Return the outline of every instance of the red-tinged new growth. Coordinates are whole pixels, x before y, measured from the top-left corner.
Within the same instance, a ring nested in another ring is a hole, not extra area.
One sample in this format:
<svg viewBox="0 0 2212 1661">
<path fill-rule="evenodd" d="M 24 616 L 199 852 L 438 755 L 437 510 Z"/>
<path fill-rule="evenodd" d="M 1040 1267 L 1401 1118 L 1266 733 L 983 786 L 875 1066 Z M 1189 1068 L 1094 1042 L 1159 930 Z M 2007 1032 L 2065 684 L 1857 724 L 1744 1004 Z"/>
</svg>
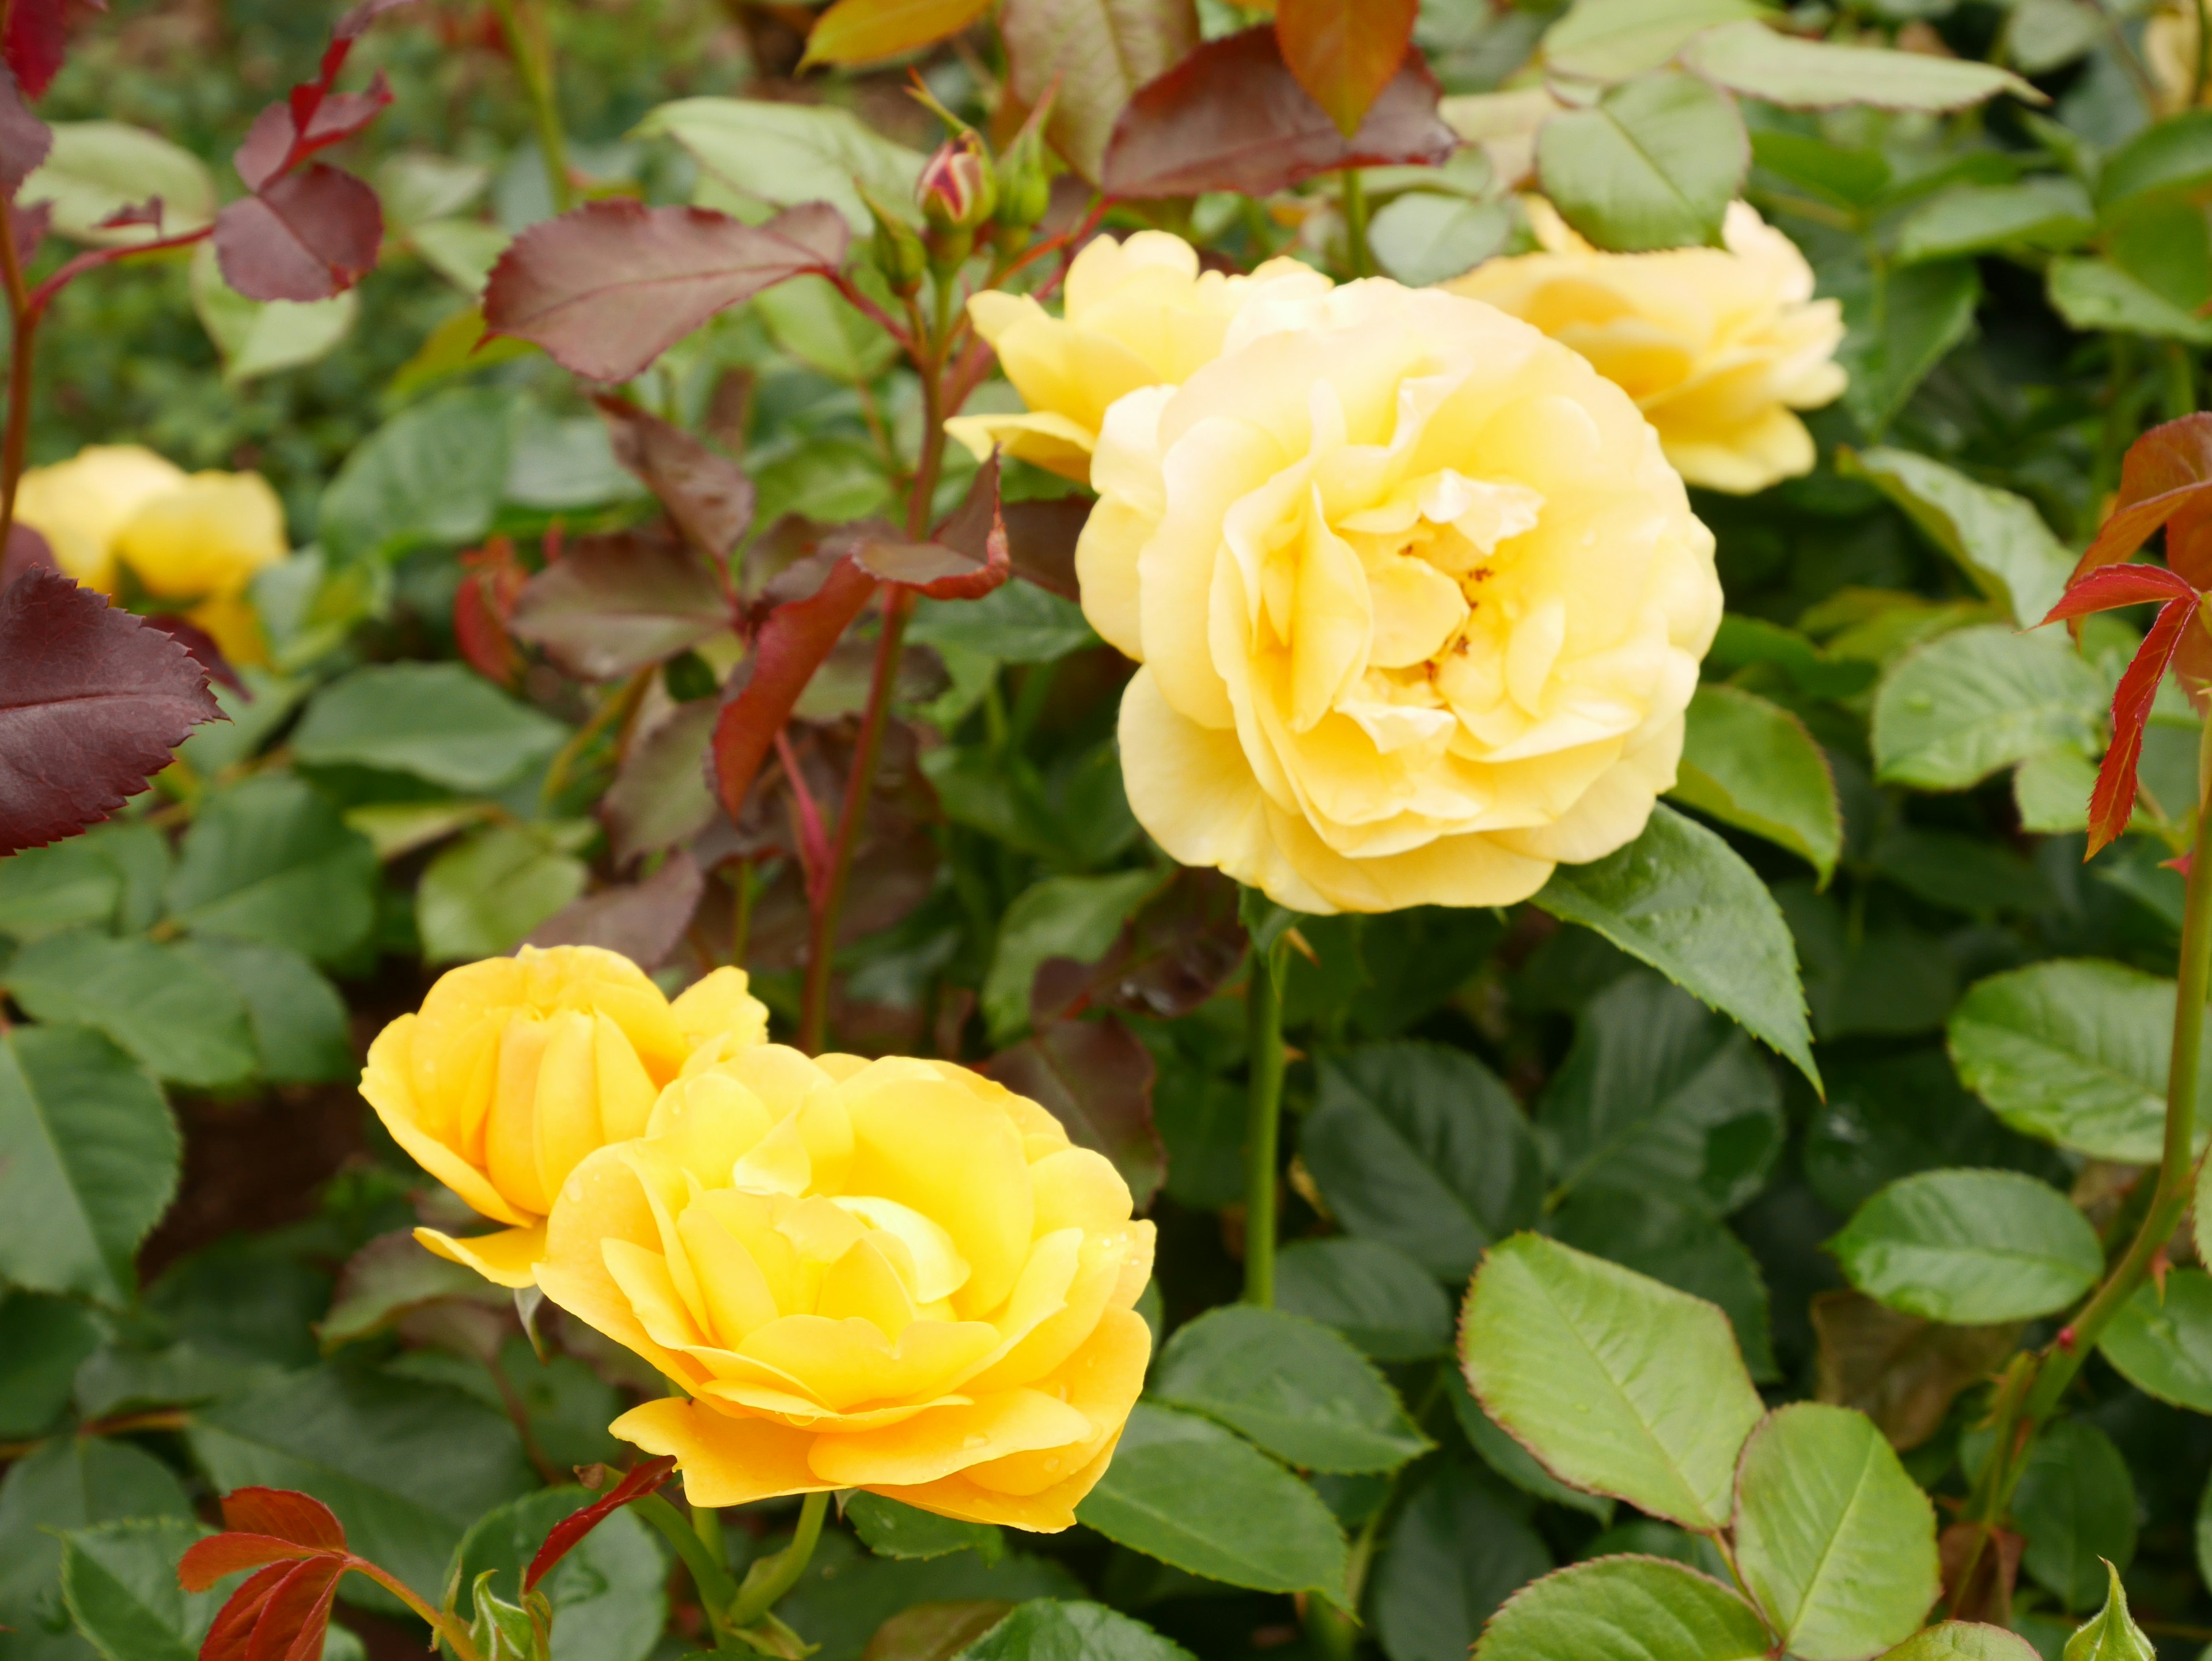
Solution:
<svg viewBox="0 0 2212 1661">
<path fill-rule="evenodd" d="M 511 689 L 519 683 L 524 668 L 523 656 L 508 628 L 528 574 L 516 557 L 511 539 L 503 535 L 491 538 L 483 547 L 465 552 L 459 557 L 463 574 L 454 596 L 453 624 L 457 645 L 472 668 L 488 679 Z"/>
<path fill-rule="evenodd" d="M 627 1472 L 611 1491 L 556 1524 L 526 1569 L 522 1584 L 525 1593 L 534 1590 L 548 1573 L 592 1530 L 623 1506 L 656 1492 L 673 1476 L 677 1462 L 672 1455 L 643 1461 Z"/>
</svg>

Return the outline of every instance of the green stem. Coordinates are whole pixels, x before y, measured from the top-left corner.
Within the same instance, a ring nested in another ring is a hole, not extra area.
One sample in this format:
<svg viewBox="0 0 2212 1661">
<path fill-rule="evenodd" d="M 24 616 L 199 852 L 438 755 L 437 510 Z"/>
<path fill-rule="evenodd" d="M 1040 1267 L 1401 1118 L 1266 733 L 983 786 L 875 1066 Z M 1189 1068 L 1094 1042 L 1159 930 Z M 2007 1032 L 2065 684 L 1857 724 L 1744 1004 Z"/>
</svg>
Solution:
<svg viewBox="0 0 2212 1661">
<path fill-rule="evenodd" d="M 1352 275 L 1357 279 L 1375 274 L 1368 236 L 1368 208 L 1363 179 L 1357 167 L 1346 167 L 1340 172 L 1340 204 L 1346 227 L 1348 259 Z"/>
<path fill-rule="evenodd" d="M 728 1615 L 730 1627 L 741 1629 L 762 1619 L 796 1583 L 807 1567 L 822 1532 L 830 1496 L 826 1491 L 805 1494 L 793 1540 L 783 1550 L 754 1566 Z"/>
<path fill-rule="evenodd" d="M 2191 107 L 2203 105 L 2209 86 L 2212 86 L 2212 8 L 2208 8 L 2207 0 L 2196 0 L 2194 8 L 2197 27 L 2191 101 Z"/>
<path fill-rule="evenodd" d="M 701 1602 L 712 1621 L 719 1627 L 737 1596 L 737 1587 L 724 1562 L 710 1556 L 702 1541 L 680 1512 L 664 1497 L 655 1493 L 629 1502 L 629 1507 L 660 1534 L 684 1562 L 690 1574 Z"/>
<path fill-rule="evenodd" d="M 568 165 L 566 137 L 558 110 L 552 76 L 550 45 L 545 37 L 541 16 L 537 29 L 527 26 L 519 9 L 522 0 L 491 0 L 507 40 L 530 109 L 555 210 L 563 214 L 574 204 L 574 187 Z"/>
<path fill-rule="evenodd" d="M 2197 408 L 2194 366 L 2189 348 L 2180 341 L 2167 342 L 2166 357 L 2166 413 L 2168 420 L 2179 420 L 2195 412 Z"/>
<path fill-rule="evenodd" d="M 349 1557 L 346 1567 L 369 1578 L 392 1594 L 428 1625 L 436 1637 L 451 1647 L 458 1661 L 482 1661 L 465 1628 L 457 1620 L 433 1609 L 426 1601 L 392 1574 L 359 1557 Z"/>
<path fill-rule="evenodd" d="M 1287 938 L 1279 938 L 1271 947 L 1254 950 L 1247 1001 L 1249 1089 L 1246 1141 L 1245 1301 L 1266 1308 L 1273 1305 L 1277 1221 L 1276 1199 L 1284 1063 L 1281 990 L 1289 951 Z"/>
</svg>

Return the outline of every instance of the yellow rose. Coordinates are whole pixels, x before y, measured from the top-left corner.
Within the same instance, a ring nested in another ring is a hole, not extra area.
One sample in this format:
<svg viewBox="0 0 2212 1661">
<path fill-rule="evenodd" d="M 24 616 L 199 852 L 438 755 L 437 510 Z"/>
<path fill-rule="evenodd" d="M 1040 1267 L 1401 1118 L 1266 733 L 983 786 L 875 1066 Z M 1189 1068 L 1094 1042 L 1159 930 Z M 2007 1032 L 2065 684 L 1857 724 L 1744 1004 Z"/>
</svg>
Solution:
<svg viewBox="0 0 2212 1661">
<path fill-rule="evenodd" d="M 2183 0 L 2183 4 L 2161 6 L 2144 27 L 2142 53 L 2158 93 L 2158 114 L 2169 115 L 2190 107 L 2197 88 L 2198 21 L 2193 0 Z M 2206 101 L 2212 101 L 2212 86 L 2208 86 Z"/>
<path fill-rule="evenodd" d="M 1570 229 L 1547 202 L 1531 198 L 1528 210 L 1545 252 L 1491 260 L 1443 287 L 1500 307 L 1575 350 L 1627 392 L 1657 430 L 1667 457 L 1688 482 L 1713 489 L 1746 494 L 1809 471 L 1816 459 L 1812 437 L 1793 411 L 1826 405 L 1843 392 L 1848 377 L 1832 357 L 1844 332 L 1838 301 L 1813 299 L 1814 273 L 1796 246 L 1741 201 L 1729 205 L 1724 225 L 1725 246 L 1623 255 L 1596 251 Z"/>
<path fill-rule="evenodd" d="M 45 537 L 61 570 L 80 583 L 108 593 L 115 588 L 115 548 L 118 532 L 146 501 L 181 488 L 187 477 L 181 469 L 149 450 L 136 446 L 92 446 L 65 462 L 27 471 L 19 482 L 17 518 Z"/>
<path fill-rule="evenodd" d="M 1029 405 L 1028 414 L 963 417 L 947 423 L 947 430 L 983 459 L 994 447 L 1081 483 L 1088 479 L 1091 456 L 1105 411 L 1119 397 L 1146 386 L 1178 384 L 1218 354 L 1231 319 L 1256 292 L 1284 284 L 1303 292 L 1327 287 L 1327 280 L 1292 259 L 1270 260 L 1249 277 L 1201 271 L 1192 245 L 1166 232 L 1139 231 L 1123 242 L 1102 235 L 1087 245 L 1068 268 L 1063 319 L 1054 319 L 1034 299 L 988 289 L 970 298 L 968 310 L 979 334 L 996 349 L 1003 372 Z"/>
<path fill-rule="evenodd" d="M 1308 913 L 1513 903 L 1540 888 L 1557 861 L 1585 862 L 1632 840 L 1675 774 L 1686 708 L 1723 607 L 1709 532 L 1691 514 L 1684 487 L 1629 397 L 1565 346 L 1478 301 L 1377 279 L 1353 283 L 1302 304 L 1248 308 L 1230 332 L 1224 355 L 1182 386 L 1130 394 L 1108 414 L 1093 472 L 1100 495 L 1076 551 L 1085 612 L 1104 638 L 1141 663 L 1120 710 L 1120 748 L 1130 804 L 1154 839 L 1183 864 L 1212 867 Z"/>
<path fill-rule="evenodd" d="M 689 1393 L 646 1403 L 614 1422 L 612 1432 L 651 1453 L 676 1456 L 692 1504 L 723 1507 L 781 1494 L 861 1488 L 942 1515 L 1040 1530 L 1062 1530 L 1104 1469 L 1141 1385 L 1151 1348 L 1148 1327 L 1133 1307 L 1151 1275 L 1153 1228 L 1132 1218 L 1131 1193 L 1106 1159 L 1071 1145 L 1058 1122 L 1032 1102 L 951 1062 L 823 1056 L 764 1045 L 702 1050 L 656 1104 L 644 1139 L 602 1149 L 577 1165 L 554 1208 L 539 1284 L 550 1299 L 652 1363 Z"/>
<path fill-rule="evenodd" d="M 145 497 L 116 532 L 115 551 L 152 596 L 183 599 L 238 594 L 258 569 L 284 559 L 289 551 L 282 505 L 270 486 L 259 474 L 204 472 L 185 479 L 173 489 Z"/>
<path fill-rule="evenodd" d="M 595 947 L 523 948 L 514 957 L 488 959 L 446 972 L 433 986 L 419 1013 L 398 1018 L 372 1043 L 360 1089 L 396 1141 L 423 1168 L 484 1217 L 509 1226 L 501 1232 L 457 1239 L 428 1228 L 416 1231 L 424 1245 L 505 1287 L 528 1287 L 545 1241 L 544 1220 L 561 1186 L 580 1159 L 608 1143 L 642 1134 L 658 1094 L 702 1043 L 758 1043 L 766 1037 L 766 1010 L 750 995 L 743 970 L 718 969 L 672 1002 L 628 958 Z"/>
</svg>

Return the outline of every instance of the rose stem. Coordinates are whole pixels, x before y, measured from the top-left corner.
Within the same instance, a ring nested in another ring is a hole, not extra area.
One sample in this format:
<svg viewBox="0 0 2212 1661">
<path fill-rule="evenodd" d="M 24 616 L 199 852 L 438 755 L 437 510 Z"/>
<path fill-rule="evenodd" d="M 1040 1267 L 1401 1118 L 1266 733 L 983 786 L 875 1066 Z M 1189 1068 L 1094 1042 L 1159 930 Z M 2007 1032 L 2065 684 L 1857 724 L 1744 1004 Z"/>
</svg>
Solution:
<svg viewBox="0 0 2212 1661">
<path fill-rule="evenodd" d="M 1277 1171 L 1285 1058 L 1282 1038 L 1282 988 L 1289 950 L 1288 931 L 1264 948 L 1255 940 L 1247 997 L 1249 1093 L 1248 1101 L 1244 1302 L 1271 1308 L 1274 1293 Z"/>
<path fill-rule="evenodd" d="M 550 45 L 542 12 L 526 25 L 515 0 L 493 0 L 531 112 L 555 210 L 565 214 L 574 204 L 574 187 L 568 165 L 566 137 L 557 106 L 552 76 Z"/>
<path fill-rule="evenodd" d="M 825 1490 L 806 1494 L 792 1542 L 781 1552 L 755 1566 L 728 1615 L 731 1627 L 742 1629 L 762 1619 L 797 1582 L 808 1566 L 822 1531 L 830 1495 Z"/>
<path fill-rule="evenodd" d="M 1348 262 L 1352 276 L 1358 279 L 1374 274 L 1368 235 L 1368 209 L 1363 179 L 1358 167 L 1346 167 L 1340 173 L 1340 205 L 1346 228 Z"/>
</svg>

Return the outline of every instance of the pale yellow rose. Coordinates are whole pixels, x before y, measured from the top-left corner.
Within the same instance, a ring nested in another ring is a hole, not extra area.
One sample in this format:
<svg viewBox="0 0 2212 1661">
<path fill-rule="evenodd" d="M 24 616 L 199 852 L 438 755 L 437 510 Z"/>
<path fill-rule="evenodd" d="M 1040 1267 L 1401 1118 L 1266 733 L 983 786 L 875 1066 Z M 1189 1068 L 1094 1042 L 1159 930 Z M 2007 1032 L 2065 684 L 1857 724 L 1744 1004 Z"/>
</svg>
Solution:
<svg viewBox="0 0 2212 1661">
<path fill-rule="evenodd" d="M 549 1299 L 645 1359 L 687 1392 L 634 1409 L 611 1429 L 649 1453 L 677 1457 L 692 1505 L 722 1507 L 783 1494 L 861 1488 L 944 1516 L 1047 1531 L 1064 1529 L 1106 1465 L 1144 1380 L 1151 1334 L 1133 1307 L 1152 1272 L 1153 1227 L 1132 1219 L 1131 1193 L 1106 1159 L 1072 1145 L 1057 1121 L 1034 1103 L 951 1062 L 823 1056 L 765 1045 L 702 1050 L 654 1105 L 646 1137 L 594 1153 L 576 1167 L 556 1203 L 538 1282 Z"/>
<path fill-rule="evenodd" d="M 1595 250 L 1568 228 L 1547 203 L 1532 198 L 1528 210 L 1544 252 L 1490 260 L 1444 288 L 1497 306 L 1576 350 L 1628 392 L 1657 430 L 1668 458 L 1688 482 L 1717 490 L 1746 494 L 1810 471 L 1816 459 L 1814 441 L 1794 411 L 1826 405 L 1844 391 L 1847 374 L 1832 358 L 1844 332 L 1837 301 L 1813 299 L 1814 275 L 1796 246 L 1743 202 L 1731 204 L 1724 221 L 1724 246 L 1620 255 Z"/>
<path fill-rule="evenodd" d="M 1121 706 L 1120 746 L 1129 801 L 1146 830 L 1183 864 L 1216 867 L 1289 908 L 1309 912 L 1507 904 L 1533 894 L 1559 861 L 1587 862 L 1633 839 L 1675 774 L 1686 709 L 1723 607 L 1710 533 L 1690 513 L 1685 488 L 1629 397 L 1566 348 L 1479 301 L 1375 279 L 1301 303 L 1248 307 L 1216 360 L 1182 386 L 1132 393 L 1108 414 L 1093 472 L 1100 497 L 1079 541 L 1076 561 L 1085 612 L 1104 638 L 1142 664 Z"/>
<path fill-rule="evenodd" d="M 968 308 L 977 332 L 996 349 L 1003 372 L 1030 406 L 1026 414 L 967 416 L 947 422 L 947 430 L 982 459 L 994 447 L 1079 482 L 1087 481 L 1091 452 L 1106 411 L 1119 397 L 1148 385 L 1178 384 L 1218 354 L 1231 318 L 1258 290 L 1279 284 L 1306 292 L 1327 287 L 1327 280 L 1292 259 L 1270 260 L 1249 277 L 1201 271 L 1193 246 L 1167 232 L 1139 231 L 1123 241 L 1097 236 L 1077 256 L 1067 272 L 1064 317 L 1055 318 L 1034 299 L 988 289 L 972 297 Z"/>
<path fill-rule="evenodd" d="M 151 451 L 137 446 L 92 446 L 68 461 L 27 471 L 19 482 L 16 517 L 45 537 L 61 570 L 80 583 L 107 593 L 114 590 L 116 544 L 120 531 L 146 501 L 182 488 L 187 478 L 183 470 Z"/>
<path fill-rule="evenodd" d="M 239 594 L 256 571 L 286 557 L 289 549 L 281 502 L 259 474 L 202 472 L 181 481 L 175 488 L 144 497 L 115 532 L 115 551 L 149 595 L 184 600 Z"/>
<path fill-rule="evenodd" d="M 2158 115 L 2171 115 L 2190 107 L 2197 85 L 2198 20 L 2193 0 L 2184 0 L 2182 4 L 2160 6 L 2144 27 L 2142 53 L 2158 93 Z M 2208 82 L 2205 101 L 2212 102 L 2212 82 Z"/>
<path fill-rule="evenodd" d="M 505 1287 L 530 1287 L 553 1199 L 580 1160 L 609 1143 L 642 1135 L 657 1095 L 701 1045 L 759 1043 L 766 1038 L 766 1009 L 750 995 L 743 970 L 718 969 L 671 1002 L 629 959 L 598 947 L 521 948 L 514 957 L 487 959 L 448 971 L 434 983 L 419 1012 L 394 1019 L 372 1043 L 360 1089 L 394 1139 L 428 1173 L 503 1231 L 459 1239 L 428 1228 L 415 1232 L 424 1245 Z"/>
</svg>

